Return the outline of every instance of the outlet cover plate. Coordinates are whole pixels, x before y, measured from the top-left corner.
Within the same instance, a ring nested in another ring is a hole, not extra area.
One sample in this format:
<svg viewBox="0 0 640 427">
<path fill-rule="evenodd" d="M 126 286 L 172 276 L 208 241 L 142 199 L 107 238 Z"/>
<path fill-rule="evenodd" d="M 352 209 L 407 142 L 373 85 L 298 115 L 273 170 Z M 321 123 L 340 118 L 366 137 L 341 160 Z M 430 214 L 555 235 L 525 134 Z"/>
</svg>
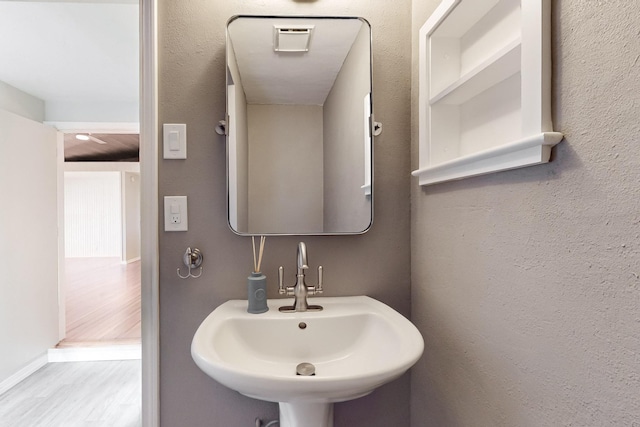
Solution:
<svg viewBox="0 0 640 427">
<path fill-rule="evenodd" d="M 187 196 L 164 196 L 164 222 L 165 224 L 164 231 L 188 231 Z"/>
</svg>

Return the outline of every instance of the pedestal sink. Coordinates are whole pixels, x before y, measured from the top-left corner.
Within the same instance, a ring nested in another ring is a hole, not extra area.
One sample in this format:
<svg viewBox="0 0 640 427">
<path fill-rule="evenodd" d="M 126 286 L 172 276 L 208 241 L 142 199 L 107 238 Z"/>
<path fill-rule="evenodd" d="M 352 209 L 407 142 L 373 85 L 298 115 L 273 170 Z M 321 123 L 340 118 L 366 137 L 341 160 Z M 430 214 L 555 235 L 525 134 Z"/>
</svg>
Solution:
<svg viewBox="0 0 640 427">
<path fill-rule="evenodd" d="M 358 398 L 369 394 L 376 388 L 399 377 L 415 363 L 423 352 L 424 342 L 416 327 L 404 317 L 383 303 L 366 296 L 348 297 L 321 297 L 312 299 L 313 303 L 325 307 L 321 312 L 281 313 L 278 307 L 291 304 L 287 299 L 268 300 L 269 311 L 261 314 L 247 314 L 247 300 L 233 300 L 220 305 L 202 323 L 194 335 L 191 350 L 194 361 L 205 373 L 220 383 L 249 397 L 280 403 L 280 427 L 333 427 L 333 403 Z M 314 371 L 315 375 L 305 376 Z"/>
</svg>

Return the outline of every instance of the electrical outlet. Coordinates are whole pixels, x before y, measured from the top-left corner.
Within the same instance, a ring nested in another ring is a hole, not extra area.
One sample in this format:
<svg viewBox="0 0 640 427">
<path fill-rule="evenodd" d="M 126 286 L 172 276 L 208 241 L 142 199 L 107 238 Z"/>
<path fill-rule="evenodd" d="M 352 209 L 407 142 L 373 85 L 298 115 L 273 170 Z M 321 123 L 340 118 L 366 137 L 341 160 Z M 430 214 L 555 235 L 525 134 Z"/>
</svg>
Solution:
<svg viewBox="0 0 640 427">
<path fill-rule="evenodd" d="M 187 202 L 187 196 L 164 196 L 164 205 L 165 231 L 188 231 Z"/>
</svg>

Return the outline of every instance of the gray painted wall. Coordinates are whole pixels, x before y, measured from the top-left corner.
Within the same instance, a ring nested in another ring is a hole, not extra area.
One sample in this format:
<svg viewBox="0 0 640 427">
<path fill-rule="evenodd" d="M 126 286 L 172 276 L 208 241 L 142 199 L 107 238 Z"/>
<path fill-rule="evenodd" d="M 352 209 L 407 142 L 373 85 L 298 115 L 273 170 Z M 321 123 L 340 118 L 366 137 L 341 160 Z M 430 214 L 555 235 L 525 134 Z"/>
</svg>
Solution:
<svg viewBox="0 0 640 427">
<path fill-rule="evenodd" d="M 223 138 L 215 133 L 215 125 L 225 114 L 225 27 L 227 19 L 234 14 L 363 15 L 373 26 L 375 100 L 376 118 L 384 124 L 384 132 L 375 142 L 375 218 L 373 228 L 363 236 L 305 237 L 312 269 L 321 263 L 325 268 L 325 294 L 329 296 L 367 294 L 384 302 L 408 316 L 410 309 L 409 197 L 410 93 L 410 1 L 380 2 L 373 7 L 369 0 L 324 0 L 320 2 L 277 0 L 255 2 L 195 0 L 189 2 L 161 1 L 159 7 L 159 33 L 160 123 L 187 123 L 189 159 L 185 160 L 159 160 L 160 195 L 187 195 L 189 202 L 189 232 L 160 233 L 160 390 L 162 427 L 246 427 L 252 425 L 256 416 L 274 420 L 277 415 L 277 405 L 247 398 L 211 380 L 195 366 L 190 355 L 190 343 L 197 326 L 217 306 L 228 299 L 245 298 L 246 278 L 252 267 L 250 238 L 235 236 L 228 228 L 226 218 L 225 147 Z M 336 426 L 407 427 L 409 423 L 409 377 L 405 376 L 362 399 L 336 405 Z M 269 297 L 277 298 L 276 272 L 280 264 L 289 272 L 294 271 L 297 237 L 280 237 L 267 239 L 263 270 L 268 275 Z M 204 254 L 204 274 L 198 279 L 183 281 L 175 275 L 187 246 L 198 247 Z M 315 273 L 310 273 L 308 283 L 315 283 Z"/>
<path fill-rule="evenodd" d="M 599 2 L 553 1 L 553 116 L 555 129 L 565 134 L 565 140 L 555 148 L 550 164 L 421 188 L 412 181 L 412 314 L 425 339 L 427 349 L 412 374 L 412 426 L 632 426 L 640 424 L 640 320 L 640 172 L 639 139 L 640 71 L 638 35 L 639 2 L 612 0 Z M 413 87 L 417 89 L 417 32 L 439 1 L 413 2 Z M 417 90 L 412 93 L 412 149 L 413 169 L 417 168 Z"/>
<path fill-rule="evenodd" d="M 249 187 L 248 164 L 249 158 L 247 112 L 247 105 L 244 90 L 238 69 L 234 50 L 230 47 L 227 51 L 228 70 L 233 84 L 228 80 L 227 94 L 229 98 L 229 111 L 227 111 L 227 131 L 229 140 L 234 143 L 236 160 L 234 165 L 230 165 L 229 189 L 229 203 L 235 203 L 235 210 L 230 205 L 229 220 L 235 230 L 248 230 L 248 197 Z M 232 195 L 235 187 L 235 197 Z M 232 154 L 228 158 L 231 162 Z"/>
<path fill-rule="evenodd" d="M 365 131 L 368 139 L 369 134 L 364 126 L 364 98 L 370 94 L 370 33 L 368 25 L 364 22 L 323 106 L 324 123 L 324 230 L 333 232 L 358 231 L 365 231 L 371 222 L 371 198 L 366 196 L 362 188 L 365 178 L 365 154 L 364 147 Z"/>
<path fill-rule="evenodd" d="M 249 170 L 248 233 L 272 233 L 319 232 L 323 232 L 323 148 L 322 107 L 314 105 L 259 105 L 249 104 L 247 110 L 249 153 Z"/>
</svg>

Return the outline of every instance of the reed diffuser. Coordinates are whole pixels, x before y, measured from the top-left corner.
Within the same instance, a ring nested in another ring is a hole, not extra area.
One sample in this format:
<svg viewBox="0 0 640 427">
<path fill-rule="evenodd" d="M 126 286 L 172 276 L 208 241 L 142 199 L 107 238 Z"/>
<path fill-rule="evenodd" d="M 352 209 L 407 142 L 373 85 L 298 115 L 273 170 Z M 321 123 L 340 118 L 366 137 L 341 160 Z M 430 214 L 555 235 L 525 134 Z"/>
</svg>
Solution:
<svg viewBox="0 0 640 427">
<path fill-rule="evenodd" d="M 248 296 L 248 307 L 247 311 L 250 313 L 257 314 L 268 311 L 267 301 L 266 276 L 260 272 L 261 265 L 266 241 L 266 236 L 260 236 L 260 240 L 258 253 L 256 253 L 256 247 L 255 236 L 252 236 L 253 260 L 253 271 L 247 280 Z"/>
<path fill-rule="evenodd" d="M 259 254 L 256 256 L 255 236 L 252 236 L 253 257 L 254 263 L 254 272 L 260 272 L 260 268 L 264 251 L 264 248 L 266 240 L 266 236 L 260 236 Z"/>
</svg>

